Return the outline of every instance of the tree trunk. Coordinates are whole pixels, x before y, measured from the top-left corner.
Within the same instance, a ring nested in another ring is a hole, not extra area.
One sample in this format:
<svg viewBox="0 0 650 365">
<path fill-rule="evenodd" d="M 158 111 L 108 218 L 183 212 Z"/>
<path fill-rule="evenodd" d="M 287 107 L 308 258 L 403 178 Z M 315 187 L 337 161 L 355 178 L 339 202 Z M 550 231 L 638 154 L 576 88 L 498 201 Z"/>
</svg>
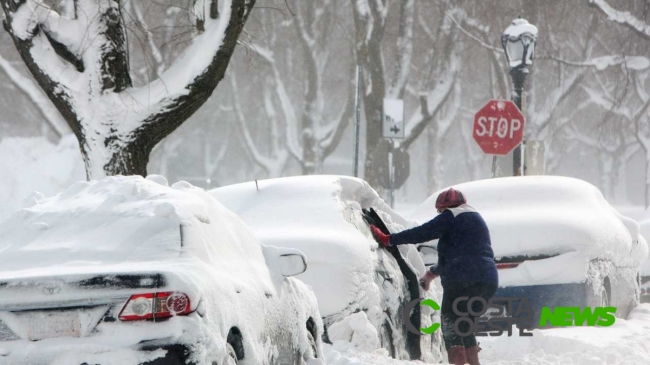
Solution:
<svg viewBox="0 0 650 365">
<path fill-rule="evenodd" d="M 614 183 L 615 175 L 614 162 L 612 158 L 608 152 L 604 151 L 600 151 L 599 155 L 600 173 L 600 188 L 604 196 L 607 200 L 611 201 L 614 195 Z"/>
<path fill-rule="evenodd" d="M 646 154 L 646 159 L 645 184 L 645 204 L 646 210 L 650 205 L 650 150 L 647 149 L 645 150 Z"/>
<path fill-rule="evenodd" d="M 52 101 L 77 137 L 85 164 L 88 179 L 95 179 L 110 175 L 146 175 L 147 164 L 153 147 L 187 120 L 210 96 L 223 77 L 241 32 L 256 0 L 194 0 L 196 21 L 198 33 L 186 50 L 164 74 L 144 87 L 133 88 L 129 71 L 129 58 L 126 30 L 119 0 L 75 0 L 74 14 L 63 16 L 40 2 L 32 0 L 0 0 L 5 13 L 4 25 L 26 65 L 44 92 Z M 85 37 L 77 37 L 73 32 L 81 32 Z M 203 9 L 212 9 L 207 15 Z"/>
<path fill-rule="evenodd" d="M 438 177 L 439 165 L 438 156 L 439 152 L 438 125 L 435 121 L 429 125 L 427 132 L 427 141 L 428 139 L 427 148 L 427 173 L 428 177 L 427 196 L 429 196 L 436 192 L 439 188 L 440 183 Z"/>
<path fill-rule="evenodd" d="M 357 60 L 362 69 L 363 75 L 362 93 L 364 110 L 366 118 L 366 157 L 364 165 L 364 172 L 365 180 L 375 188 L 379 187 L 379 180 L 372 169 L 375 150 L 382 137 L 382 115 L 383 99 L 386 94 L 386 88 L 382 49 L 382 42 L 385 23 L 385 16 L 379 8 L 383 6 L 389 6 L 387 1 L 366 1 L 367 8 L 360 9 L 361 5 L 354 6 L 354 16 L 356 32 L 357 54 Z"/>
</svg>

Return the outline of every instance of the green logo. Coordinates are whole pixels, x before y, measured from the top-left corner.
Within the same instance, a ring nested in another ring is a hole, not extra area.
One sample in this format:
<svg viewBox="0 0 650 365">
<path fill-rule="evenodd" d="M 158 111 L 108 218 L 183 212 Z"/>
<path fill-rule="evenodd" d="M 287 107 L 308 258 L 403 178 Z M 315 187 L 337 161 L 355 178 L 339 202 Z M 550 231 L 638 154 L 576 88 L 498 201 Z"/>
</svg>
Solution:
<svg viewBox="0 0 650 365">
<path fill-rule="evenodd" d="M 403 320 L 406 327 L 408 331 L 417 335 L 427 334 L 428 335 L 432 334 L 440 328 L 440 323 L 435 323 L 428 327 L 419 329 L 413 325 L 410 318 L 410 314 L 416 306 L 426 306 L 438 312 L 441 308 L 435 301 L 431 299 L 426 299 L 418 298 L 413 300 L 407 304 L 402 312 Z"/>
<path fill-rule="evenodd" d="M 429 307 L 434 310 L 440 310 L 440 306 L 436 302 L 431 299 L 427 299 L 421 302 L 420 301 L 420 306 L 425 305 Z M 428 335 L 432 334 L 437 330 L 439 329 L 440 325 L 440 323 L 435 323 L 430 326 L 426 328 L 420 328 L 421 332 Z"/>
<path fill-rule="evenodd" d="M 582 326 L 586 322 L 587 326 L 593 326 L 598 325 L 604 327 L 612 326 L 615 322 L 615 318 L 614 314 L 618 308 L 614 307 L 595 307 L 593 310 L 589 307 L 584 308 L 576 307 L 556 307 L 552 310 L 548 307 L 543 307 L 541 313 L 539 325 L 543 327 L 549 323 L 552 327 Z"/>
</svg>

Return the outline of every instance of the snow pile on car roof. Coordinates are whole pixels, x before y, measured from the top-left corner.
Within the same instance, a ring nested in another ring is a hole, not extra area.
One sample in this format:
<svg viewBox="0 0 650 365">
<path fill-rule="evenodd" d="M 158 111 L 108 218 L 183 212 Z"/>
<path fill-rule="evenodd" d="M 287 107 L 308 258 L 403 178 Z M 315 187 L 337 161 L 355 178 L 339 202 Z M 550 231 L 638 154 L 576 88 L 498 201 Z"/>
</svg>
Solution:
<svg viewBox="0 0 650 365">
<path fill-rule="evenodd" d="M 501 178 L 477 181 L 460 184 L 453 186 L 465 194 L 469 205 L 473 206 L 485 219 L 490 230 L 493 248 L 497 258 L 501 257 L 525 255 L 560 254 L 573 251 L 583 252 L 589 260 L 597 257 L 613 259 L 619 265 L 639 266 L 646 257 L 648 249 L 645 240 L 639 234 L 639 227 L 636 222 L 619 214 L 604 198 L 598 189 L 589 183 L 577 179 L 552 176 L 530 176 Z M 420 222 L 425 222 L 435 216 L 435 202 L 439 191 L 424 202 L 414 213 L 413 218 Z"/>
<path fill-rule="evenodd" d="M 57 145 L 53 144 L 44 137 L 33 137 L 29 138 L 15 137 L 0 137 L 0 187 L 0 220 L 4 219 L 23 207 L 22 201 L 31 195 L 33 191 L 39 191 L 47 195 L 53 195 L 64 190 L 74 182 L 86 177 L 77 139 L 72 133 L 62 137 Z"/>
<path fill-rule="evenodd" d="M 263 244 L 298 248 L 307 255 L 308 270 L 297 277 L 314 288 L 318 298 L 320 311 L 323 316 L 339 313 L 353 303 L 378 303 L 379 288 L 374 284 L 374 267 L 372 251 L 377 250 L 377 245 L 372 238 L 366 225 L 361 218 L 361 208 L 374 207 L 395 232 L 409 224 L 390 208 L 365 181 L 351 177 L 333 176 L 300 176 L 265 180 L 227 186 L 210 191 L 219 201 L 242 218 L 252 229 Z M 406 246 L 403 255 L 418 254 Z"/>
<path fill-rule="evenodd" d="M 118 176 L 90 182 L 82 181 L 75 183 L 64 192 L 53 197 L 46 198 L 39 194 L 32 197 L 32 206 L 18 211 L 0 224 L 0 268 L 5 271 L 42 268 L 62 265 L 71 266 L 92 266 L 100 264 L 116 264 L 178 257 L 181 247 L 181 224 L 191 225 L 193 221 L 209 223 L 211 209 L 220 209 L 232 215 L 213 198 L 202 190 L 184 182 L 176 183 L 170 189 L 164 177 L 153 175 L 145 179 L 138 176 Z"/>
</svg>

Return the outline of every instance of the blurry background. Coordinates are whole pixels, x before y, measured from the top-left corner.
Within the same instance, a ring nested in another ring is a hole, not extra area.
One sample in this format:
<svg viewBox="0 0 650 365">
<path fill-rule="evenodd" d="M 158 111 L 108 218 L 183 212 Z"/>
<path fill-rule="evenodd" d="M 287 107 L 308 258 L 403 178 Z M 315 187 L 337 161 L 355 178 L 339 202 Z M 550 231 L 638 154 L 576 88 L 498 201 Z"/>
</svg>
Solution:
<svg viewBox="0 0 650 365">
<path fill-rule="evenodd" d="M 410 153 L 410 176 L 396 194 L 396 204 L 404 207 L 422 202 L 430 194 L 450 184 L 490 177 L 492 159 L 481 152 L 471 135 L 474 114 L 491 98 L 510 98 L 511 83 L 500 41 L 501 34 L 514 18 L 521 16 L 540 28 L 533 67 L 526 81 L 525 110 L 527 121 L 525 137 L 545 142 L 546 174 L 573 176 L 593 183 L 614 205 L 644 207 L 649 204 L 650 176 L 650 2 L 646 0 L 542 0 L 456 0 L 258 0 L 224 79 L 206 105 L 155 149 L 148 167 L 149 172 L 165 175 L 171 182 L 185 180 L 206 189 L 256 179 L 315 173 L 352 175 L 353 167 L 354 90 L 357 64 L 363 72 L 360 177 L 365 178 L 366 131 L 381 128 L 376 113 L 384 97 L 405 99 L 406 137 L 401 143 Z M 1 32 L 0 43 L 0 219 L 17 210 L 34 189 L 51 195 L 85 176 L 78 148 L 67 126 L 27 72 L 7 32 Z M 194 34 L 189 22 L 190 0 L 127 0 L 123 10 L 129 29 L 132 73 L 136 86 L 152 80 L 174 60 Z"/>
</svg>

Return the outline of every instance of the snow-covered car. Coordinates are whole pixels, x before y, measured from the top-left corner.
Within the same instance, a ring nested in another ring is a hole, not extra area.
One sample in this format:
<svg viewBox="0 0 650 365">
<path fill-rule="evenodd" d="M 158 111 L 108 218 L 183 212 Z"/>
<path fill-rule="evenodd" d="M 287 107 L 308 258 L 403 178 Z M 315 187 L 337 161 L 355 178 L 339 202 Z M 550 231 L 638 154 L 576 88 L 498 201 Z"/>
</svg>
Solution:
<svg viewBox="0 0 650 365">
<path fill-rule="evenodd" d="M 618 317 L 626 317 L 639 301 L 639 278 L 640 268 L 648 253 L 647 241 L 639 234 L 639 226 L 635 221 L 619 214 L 604 198 L 599 190 L 591 184 L 577 179 L 552 176 L 532 176 L 490 179 L 460 184 L 453 186 L 465 194 L 469 205 L 473 206 L 484 218 L 490 230 L 492 245 L 499 270 L 499 288 L 495 296 L 527 298 L 537 316 L 541 313 L 541 307 L 570 306 L 586 307 L 603 306 L 616 306 Z M 413 218 L 422 223 L 436 215 L 435 203 L 437 192 L 421 205 L 414 213 Z"/>
<path fill-rule="evenodd" d="M 297 250 L 262 245 L 243 222 L 206 192 L 183 181 L 170 186 L 161 176 L 151 176 L 146 179 L 139 177 L 112 177 L 97 181 L 76 183 L 63 193 L 51 198 L 36 197 L 31 207 L 21 210 L 0 223 L 0 364 L 229 364 L 303 364 L 321 356 L 322 322 L 314 294 L 303 282 L 289 277 L 306 270 L 305 256 Z"/>
<path fill-rule="evenodd" d="M 341 330 L 347 324 L 365 329 L 371 327 L 378 344 L 387 350 L 392 357 L 403 359 L 418 358 L 435 362 L 441 358 L 439 331 L 432 336 L 419 336 L 406 330 L 402 315 L 404 305 L 414 298 L 424 295 L 435 300 L 434 293 L 421 293 L 417 280 L 424 272 L 425 268 L 420 256 L 413 246 L 405 245 L 390 251 L 378 247 L 362 218 L 362 208 L 374 207 L 390 229 L 397 232 L 410 224 L 393 211 L 365 181 L 356 178 L 341 176 L 300 176 L 256 181 L 218 188 L 210 191 L 218 200 L 244 220 L 264 244 L 299 249 L 307 255 L 308 270 L 297 277 L 314 289 L 325 328 L 324 341 L 334 343 L 338 340 L 353 341 L 374 335 L 355 333 L 355 329 Z M 417 328 L 429 326 L 439 313 L 417 308 L 411 314 L 411 321 Z M 374 350 L 373 345 L 355 343 L 367 350 Z M 362 317 L 349 318 L 357 312 L 366 314 Z M 359 323 L 360 318 L 369 323 Z"/>
</svg>

